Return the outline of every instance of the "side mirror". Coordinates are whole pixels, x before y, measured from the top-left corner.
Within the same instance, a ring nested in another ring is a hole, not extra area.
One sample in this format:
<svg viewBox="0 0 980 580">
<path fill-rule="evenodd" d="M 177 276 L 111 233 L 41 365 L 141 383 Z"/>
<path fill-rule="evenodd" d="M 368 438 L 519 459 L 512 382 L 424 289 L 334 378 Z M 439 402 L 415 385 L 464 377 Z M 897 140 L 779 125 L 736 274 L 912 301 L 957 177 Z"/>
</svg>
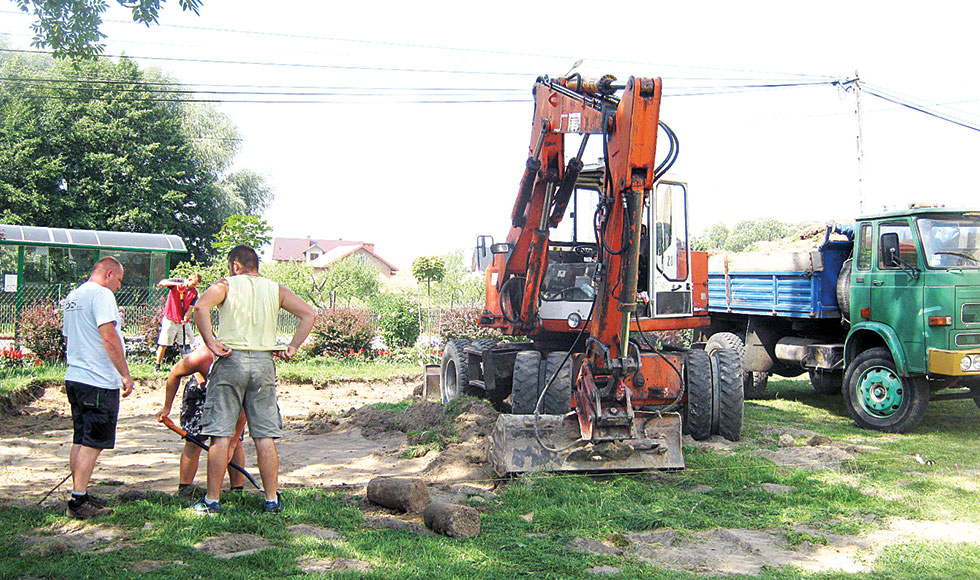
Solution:
<svg viewBox="0 0 980 580">
<path fill-rule="evenodd" d="M 482 271 L 486 269 L 492 261 L 491 248 L 493 245 L 493 237 L 488 235 L 479 235 L 473 253 L 471 267 L 472 271 Z"/>
<path fill-rule="evenodd" d="M 880 247 L 879 249 L 882 263 L 885 267 L 892 268 L 896 268 L 900 267 L 900 261 L 899 238 L 897 233 L 893 232 L 889 232 L 881 235 L 879 242 Z"/>
</svg>

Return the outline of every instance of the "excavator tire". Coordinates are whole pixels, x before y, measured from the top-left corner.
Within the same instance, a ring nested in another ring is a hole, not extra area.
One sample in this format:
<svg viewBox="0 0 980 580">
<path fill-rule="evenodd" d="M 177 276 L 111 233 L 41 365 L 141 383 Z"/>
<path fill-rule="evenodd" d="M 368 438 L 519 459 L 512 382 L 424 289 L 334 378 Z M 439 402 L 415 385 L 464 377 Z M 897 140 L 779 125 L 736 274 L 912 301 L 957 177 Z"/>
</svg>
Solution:
<svg viewBox="0 0 980 580">
<path fill-rule="evenodd" d="M 739 357 L 740 365 L 745 348 L 743 339 L 734 333 L 728 332 L 719 332 L 712 335 L 705 344 L 704 350 L 710 354 L 716 350 L 722 348 L 732 349 L 736 351 Z M 742 378 L 743 399 L 759 399 L 764 395 L 768 380 L 768 374 L 764 372 L 743 371 Z"/>
<path fill-rule="evenodd" d="M 533 414 L 540 390 L 540 369 L 541 355 L 539 351 L 528 350 L 517 353 L 514 367 L 513 384 L 511 395 L 512 413 L 517 415 L 528 414 Z"/>
<path fill-rule="evenodd" d="M 717 434 L 730 441 L 740 441 L 743 419 L 743 398 L 741 362 L 738 353 L 732 349 L 716 349 L 709 356 L 714 359 L 713 370 L 713 387 L 717 389 Z"/>
<path fill-rule="evenodd" d="M 570 359 L 566 361 L 566 352 L 558 351 L 547 354 L 546 369 L 542 390 L 551 382 L 542 400 L 540 414 L 564 415 L 569 412 L 571 408 L 572 376 Z"/>
<path fill-rule="evenodd" d="M 441 364 L 440 391 L 443 404 L 447 404 L 453 399 L 457 397 L 469 383 L 468 359 L 463 349 L 468 345 L 469 341 L 462 339 L 450 340 L 445 346 Z"/>
<path fill-rule="evenodd" d="M 703 440 L 708 438 L 712 435 L 713 389 L 711 367 L 711 360 L 706 352 L 699 350 L 689 350 L 686 364 L 687 392 L 688 399 L 685 412 L 683 433 L 689 434 L 696 440 Z"/>
</svg>

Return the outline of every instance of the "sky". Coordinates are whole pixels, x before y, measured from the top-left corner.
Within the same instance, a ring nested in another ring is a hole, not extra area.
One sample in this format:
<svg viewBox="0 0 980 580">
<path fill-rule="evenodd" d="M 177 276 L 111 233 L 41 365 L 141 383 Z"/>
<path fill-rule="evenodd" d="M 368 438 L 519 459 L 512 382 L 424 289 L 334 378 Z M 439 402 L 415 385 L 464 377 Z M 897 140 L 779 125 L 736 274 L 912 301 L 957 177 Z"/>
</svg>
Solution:
<svg viewBox="0 0 980 580">
<path fill-rule="evenodd" d="M 277 196 L 264 216 L 277 236 L 372 241 L 379 256 L 406 271 L 416 257 L 470 249 L 480 233 L 503 240 L 529 148 L 533 110 L 530 90 L 538 75 L 563 76 L 579 59 L 582 76 L 662 77 L 664 90 L 661 117 L 680 138 L 680 156 L 668 177 L 689 184 L 689 222 L 695 235 L 712 224 L 770 217 L 783 221 L 849 220 L 864 213 L 922 203 L 977 208 L 973 165 L 980 150 L 980 132 L 878 98 L 868 91 L 901 97 L 974 126 L 980 125 L 980 79 L 970 64 L 977 53 L 976 8 L 965 2 L 846 2 L 546 2 L 351 2 L 204 0 L 199 16 L 183 11 L 174 0 L 163 5 L 158 26 L 137 25 L 114 1 L 103 26 L 107 55 L 125 54 L 198 89 L 237 124 L 242 138 L 235 166 L 263 173 Z M 0 0 L 0 31 L 14 48 L 30 48 L 32 17 L 19 13 L 13 0 Z M 853 78 L 857 70 L 862 83 L 861 129 L 863 157 L 858 163 L 856 97 L 832 82 Z"/>
</svg>

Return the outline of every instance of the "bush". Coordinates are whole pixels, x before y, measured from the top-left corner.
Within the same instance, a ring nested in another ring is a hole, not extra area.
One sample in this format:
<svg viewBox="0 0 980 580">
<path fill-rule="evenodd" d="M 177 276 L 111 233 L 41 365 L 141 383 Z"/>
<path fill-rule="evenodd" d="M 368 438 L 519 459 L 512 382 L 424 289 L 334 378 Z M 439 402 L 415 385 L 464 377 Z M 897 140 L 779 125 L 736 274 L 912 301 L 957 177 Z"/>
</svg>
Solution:
<svg viewBox="0 0 980 580">
<path fill-rule="evenodd" d="M 439 336 L 445 341 L 456 339 L 463 339 L 474 340 L 482 338 L 491 338 L 499 341 L 503 336 L 498 330 L 479 326 L 477 320 L 482 308 L 476 307 L 464 307 L 446 310 L 442 313 L 442 319 L 439 330 Z"/>
<path fill-rule="evenodd" d="M 329 355 L 343 355 L 351 351 L 358 352 L 362 350 L 368 351 L 376 332 L 372 319 L 366 311 L 357 309 L 340 308 L 336 309 L 324 309 L 319 313 L 311 334 L 311 338 L 308 349 L 310 355 L 316 356 Z"/>
<path fill-rule="evenodd" d="M 391 349 L 397 349 L 414 345 L 420 333 L 420 327 L 417 306 L 405 296 L 393 294 L 380 294 L 374 302 L 374 310 L 378 316 L 378 327 L 379 333 L 386 346 Z"/>
<path fill-rule="evenodd" d="M 56 302 L 49 300 L 36 302 L 22 310 L 20 321 L 20 336 L 24 346 L 43 360 L 61 361 L 65 359 L 66 340 L 62 334 L 62 313 Z"/>
<path fill-rule="evenodd" d="M 162 308 L 156 308 L 146 313 L 142 313 L 137 316 L 133 323 L 137 329 L 137 334 L 139 340 L 132 350 L 134 354 L 140 354 L 155 353 L 157 348 L 157 341 L 159 337 L 163 312 Z"/>
</svg>

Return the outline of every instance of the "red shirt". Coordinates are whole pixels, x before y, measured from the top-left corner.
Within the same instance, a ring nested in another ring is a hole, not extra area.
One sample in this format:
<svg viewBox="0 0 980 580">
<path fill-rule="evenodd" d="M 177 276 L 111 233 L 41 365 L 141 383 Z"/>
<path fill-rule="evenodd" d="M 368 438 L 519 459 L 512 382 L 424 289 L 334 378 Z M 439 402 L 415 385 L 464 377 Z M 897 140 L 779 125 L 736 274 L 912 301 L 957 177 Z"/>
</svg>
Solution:
<svg viewBox="0 0 980 580">
<path fill-rule="evenodd" d="M 168 293 L 163 313 L 164 317 L 174 322 L 181 323 L 183 320 L 191 305 L 195 303 L 198 297 L 198 291 L 194 288 L 189 288 L 182 286 L 172 286 Z"/>
</svg>

